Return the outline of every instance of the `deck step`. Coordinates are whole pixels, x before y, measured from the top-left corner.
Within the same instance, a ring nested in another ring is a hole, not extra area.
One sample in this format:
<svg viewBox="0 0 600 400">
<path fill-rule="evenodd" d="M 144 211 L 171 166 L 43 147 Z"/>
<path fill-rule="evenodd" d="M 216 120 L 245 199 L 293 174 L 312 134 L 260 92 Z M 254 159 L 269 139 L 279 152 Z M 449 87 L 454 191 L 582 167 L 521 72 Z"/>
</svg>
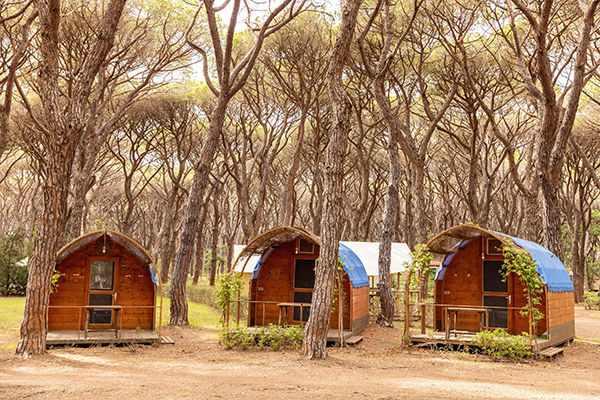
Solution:
<svg viewBox="0 0 600 400">
<path fill-rule="evenodd" d="M 167 336 L 161 336 L 160 341 L 161 339 L 161 344 L 175 344 L 174 340 Z"/>
<path fill-rule="evenodd" d="M 349 345 L 355 345 L 359 343 L 363 340 L 363 337 L 361 336 L 354 336 L 346 340 L 346 344 Z"/>
<path fill-rule="evenodd" d="M 543 357 L 550 358 L 554 357 L 563 353 L 564 349 L 565 348 L 559 347 L 550 347 L 541 351 L 540 353 Z"/>
</svg>

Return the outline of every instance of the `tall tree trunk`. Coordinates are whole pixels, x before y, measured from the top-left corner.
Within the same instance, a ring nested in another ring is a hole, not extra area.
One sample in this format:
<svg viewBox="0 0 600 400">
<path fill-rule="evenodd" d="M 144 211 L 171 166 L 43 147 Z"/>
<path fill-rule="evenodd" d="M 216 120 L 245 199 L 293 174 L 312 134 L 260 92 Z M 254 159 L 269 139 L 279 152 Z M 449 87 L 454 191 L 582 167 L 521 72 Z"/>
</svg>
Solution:
<svg viewBox="0 0 600 400">
<path fill-rule="evenodd" d="M 393 320 L 395 303 L 392 291 L 391 276 L 391 249 L 395 230 L 399 201 L 399 190 L 398 186 L 401 178 L 401 169 L 398 142 L 398 132 L 391 129 L 388 125 L 389 139 L 388 148 L 387 150 L 390 170 L 388 180 L 388 187 L 380 241 L 378 265 L 379 280 L 377 286 L 379 290 L 379 295 L 381 303 L 381 311 L 377 318 L 377 323 L 382 326 L 387 327 L 393 327 Z"/>
<path fill-rule="evenodd" d="M 193 285 L 197 285 L 203 269 L 204 249 L 203 227 L 205 223 L 207 214 L 208 207 L 204 206 L 200 219 L 197 230 L 196 245 L 195 264 L 195 268 L 192 283 Z"/>
<path fill-rule="evenodd" d="M 582 222 L 578 215 L 574 215 L 575 223 L 571 233 L 572 257 L 571 256 L 573 277 L 573 283 L 575 290 L 575 302 L 584 302 L 585 271 L 586 267 L 584 250 L 581 245 L 583 237 L 582 226 Z M 574 214 L 578 214 L 576 210 Z"/>
<path fill-rule="evenodd" d="M 68 188 L 74 150 L 64 148 L 58 143 L 55 148 L 47 149 L 52 157 L 49 161 L 43 185 L 43 211 L 35 239 L 34 249 L 29 269 L 26 293 L 26 299 L 23 318 L 20 330 L 20 340 L 17 347 L 17 353 L 27 357 L 32 354 L 42 354 L 46 349 L 47 315 L 50 294 L 51 278 L 53 273 L 56 253 L 63 230 L 66 218 Z"/>
<path fill-rule="evenodd" d="M 292 217 L 294 212 L 293 207 L 294 189 L 296 178 L 300 164 L 300 159 L 302 152 L 302 146 L 305 133 L 305 126 L 308 113 L 308 104 L 302 109 L 298 129 L 298 135 L 292 162 L 289 171 L 284 189 L 283 214 L 282 225 L 287 226 L 291 225 Z"/>
<path fill-rule="evenodd" d="M 302 351 L 303 355 L 310 359 L 321 359 L 326 357 L 326 340 L 330 321 L 335 282 L 335 275 L 338 265 L 339 242 L 342 228 L 340 223 L 344 199 L 343 194 L 344 160 L 346 154 L 352 109 L 343 85 L 342 74 L 348 55 L 355 28 L 356 22 L 361 0 L 346 0 L 342 6 L 342 18 L 337 38 L 333 49 L 331 61 L 328 72 L 328 89 L 332 105 L 333 113 L 332 135 L 327 148 L 324 195 L 325 199 L 324 211 L 321 224 L 322 232 L 322 245 L 320 249 L 320 258 L 315 275 L 315 282 L 309 319 L 305 327 Z"/>
<path fill-rule="evenodd" d="M 194 170 L 193 184 L 189 195 L 183 220 L 178 246 L 176 258 L 172 271 L 172 281 L 170 295 L 171 300 L 170 307 L 170 325 L 188 325 L 186 289 L 186 282 L 194 251 L 194 241 L 197 230 L 198 219 L 204 195 L 208 182 L 209 174 L 217 147 L 224 120 L 228 99 L 226 95 L 220 95 L 212 115 L 209 132 L 200 154 L 199 161 Z"/>
<path fill-rule="evenodd" d="M 21 335 L 16 352 L 24 356 L 45 352 L 47 325 L 47 309 L 49 304 L 50 286 L 58 244 L 63 234 L 66 220 L 68 191 L 75 153 L 82 134 L 82 121 L 85 105 L 89 100 L 92 83 L 114 42 L 115 34 L 126 0 L 111 0 L 101 21 L 97 39 L 93 49 L 93 55 L 84 61 L 74 86 L 72 100 L 66 116 L 60 100 L 59 75 L 59 28 L 61 13 L 59 0 L 37 0 L 35 5 L 39 16 L 40 43 L 39 78 L 40 97 L 43 110 L 43 124 L 35 120 L 38 128 L 43 131 L 45 155 L 44 165 L 45 173 L 43 184 L 44 209 L 35 241 L 29 272 L 24 313 L 20 331 Z"/>
<path fill-rule="evenodd" d="M 213 203 L 213 208 L 214 214 L 213 218 L 213 223 L 211 235 L 211 260 L 209 276 L 209 283 L 211 287 L 215 285 L 217 266 L 218 252 L 218 244 L 219 222 L 219 212 L 216 200 Z"/>
</svg>

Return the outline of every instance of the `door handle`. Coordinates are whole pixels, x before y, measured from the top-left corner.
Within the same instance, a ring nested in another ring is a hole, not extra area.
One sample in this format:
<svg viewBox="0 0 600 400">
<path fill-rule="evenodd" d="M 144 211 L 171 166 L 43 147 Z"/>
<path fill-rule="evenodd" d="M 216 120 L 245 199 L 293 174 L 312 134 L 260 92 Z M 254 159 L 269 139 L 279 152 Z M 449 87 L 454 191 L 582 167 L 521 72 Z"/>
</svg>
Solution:
<svg viewBox="0 0 600 400">
<path fill-rule="evenodd" d="M 508 304 L 511 304 L 512 302 L 512 300 L 511 295 L 508 295 Z M 116 296 L 116 293 L 115 294 Z"/>
<path fill-rule="evenodd" d="M 113 304 L 116 303 L 117 298 L 117 294 L 116 291 L 113 295 Z"/>
</svg>

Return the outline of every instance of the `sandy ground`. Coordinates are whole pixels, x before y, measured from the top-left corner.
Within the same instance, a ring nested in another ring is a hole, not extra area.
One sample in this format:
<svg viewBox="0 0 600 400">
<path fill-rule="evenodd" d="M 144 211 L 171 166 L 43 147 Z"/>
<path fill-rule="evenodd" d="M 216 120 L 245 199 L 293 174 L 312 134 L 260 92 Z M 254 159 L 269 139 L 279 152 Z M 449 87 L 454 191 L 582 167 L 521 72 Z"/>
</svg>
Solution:
<svg viewBox="0 0 600 400">
<path fill-rule="evenodd" d="M 585 310 L 583 306 L 578 305 L 575 309 L 576 329 L 576 336 L 581 339 L 595 341 L 600 343 L 600 312 L 597 310 Z"/>
<path fill-rule="evenodd" d="M 0 354 L 0 399 L 203 399 L 494 399 L 600 399 L 600 345 L 578 342 L 566 349 L 564 356 L 554 361 L 531 361 L 522 363 L 496 362 L 486 357 L 462 353 L 417 349 L 405 350 L 399 347 L 400 329 L 386 329 L 371 325 L 364 334 L 364 341 L 353 348 L 331 349 L 326 360 L 317 362 L 305 360 L 296 351 L 247 350 L 224 350 L 216 344 L 216 331 L 196 328 L 166 328 L 163 333 L 176 340 L 176 345 L 121 347 L 62 348 L 50 350 L 47 354 L 25 361 L 9 353 Z"/>
</svg>

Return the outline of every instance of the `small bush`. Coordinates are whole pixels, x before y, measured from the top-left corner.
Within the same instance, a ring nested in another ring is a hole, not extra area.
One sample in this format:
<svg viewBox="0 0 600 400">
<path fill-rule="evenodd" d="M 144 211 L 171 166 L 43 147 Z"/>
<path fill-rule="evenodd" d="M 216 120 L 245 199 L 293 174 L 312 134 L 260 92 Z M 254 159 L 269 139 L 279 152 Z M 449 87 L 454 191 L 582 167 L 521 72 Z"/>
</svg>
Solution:
<svg viewBox="0 0 600 400">
<path fill-rule="evenodd" d="M 600 296 L 598 292 L 586 292 L 584 298 L 585 305 L 585 309 L 596 310 L 600 310 Z"/>
<path fill-rule="evenodd" d="M 243 350 L 247 349 L 251 346 L 256 346 L 259 348 L 270 348 L 275 351 L 285 348 L 291 348 L 299 350 L 301 348 L 303 339 L 303 326 L 293 326 L 285 327 L 271 324 L 267 327 L 261 327 L 254 333 L 248 332 L 247 328 L 243 326 L 237 326 L 233 328 L 223 328 L 220 337 L 219 343 L 226 349 L 231 349 L 237 347 Z"/>
<path fill-rule="evenodd" d="M 24 229 L 20 228 L 0 235 L 0 296 L 21 296 L 25 294 L 28 276 L 28 262 L 25 261 L 30 252 L 30 244 L 29 239 Z"/>
<path fill-rule="evenodd" d="M 508 358 L 514 360 L 519 360 L 533 355 L 530 344 L 530 337 L 528 334 L 516 335 L 511 335 L 501 329 L 497 329 L 492 331 L 485 331 L 477 333 L 473 343 L 480 347 L 483 353 L 496 358 Z"/>
<path fill-rule="evenodd" d="M 238 326 L 232 329 L 226 328 L 221 331 L 219 343 L 226 349 L 231 349 L 235 347 L 239 347 L 240 349 L 245 350 L 256 343 L 256 337 L 254 333 L 248 332 L 247 328 L 242 326 Z"/>
</svg>

